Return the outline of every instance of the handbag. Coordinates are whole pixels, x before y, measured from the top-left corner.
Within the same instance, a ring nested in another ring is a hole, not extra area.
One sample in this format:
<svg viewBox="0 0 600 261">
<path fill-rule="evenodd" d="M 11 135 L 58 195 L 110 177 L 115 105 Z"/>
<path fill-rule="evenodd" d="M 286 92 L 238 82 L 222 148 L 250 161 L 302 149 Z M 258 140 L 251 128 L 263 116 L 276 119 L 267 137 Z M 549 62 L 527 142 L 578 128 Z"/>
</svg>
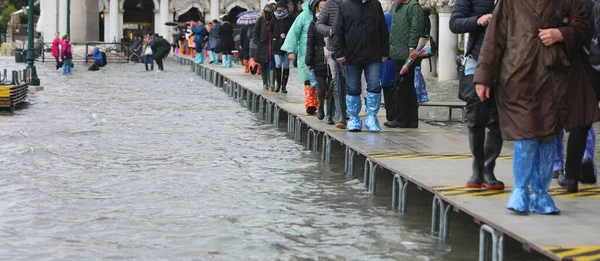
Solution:
<svg viewBox="0 0 600 261">
<path fill-rule="evenodd" d="M 469 45 L 467 51 L 464 55 L 460 55 L 456 57 L 457 68 L 458 72 L 459 80 L 459 85 L 458 98 L 463 101 L 467 102 L 467 103 L 480 100 L 476 92 L 475 87 L 473 81 L 473 75 L 465 76 L 465 66 L 469 59 L 472 59 L 471 52 L 474 46 L 475 40 L 473 40 Z M 475 36 L 474 39 L 478 39 Z"/>
</svg>

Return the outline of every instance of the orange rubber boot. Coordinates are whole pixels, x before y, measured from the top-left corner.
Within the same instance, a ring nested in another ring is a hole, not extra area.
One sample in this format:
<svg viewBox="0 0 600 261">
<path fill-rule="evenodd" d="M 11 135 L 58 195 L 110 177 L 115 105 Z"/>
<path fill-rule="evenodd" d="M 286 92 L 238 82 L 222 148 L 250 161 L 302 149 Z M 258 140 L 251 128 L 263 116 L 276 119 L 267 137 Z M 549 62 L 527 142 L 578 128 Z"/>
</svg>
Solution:
<svg viewBox="0 0 600 261">
<path fill-rule="evenodd" d="M 305 99 L 305 104 L 306 112 L 311 115 L 313 115 L 316 113 L 318 104 L 317 93 L 316 88 L 311 87 L 310 85 L 306 85 L 305 87 L 304 85 Z"/>
<path fill-rule="evenodd" d="M 248 60 L 243 60 L 244 72 L 244 73 L 248 73 L 250 72 L 250 68 L 249 65 Z"/>
</svg>

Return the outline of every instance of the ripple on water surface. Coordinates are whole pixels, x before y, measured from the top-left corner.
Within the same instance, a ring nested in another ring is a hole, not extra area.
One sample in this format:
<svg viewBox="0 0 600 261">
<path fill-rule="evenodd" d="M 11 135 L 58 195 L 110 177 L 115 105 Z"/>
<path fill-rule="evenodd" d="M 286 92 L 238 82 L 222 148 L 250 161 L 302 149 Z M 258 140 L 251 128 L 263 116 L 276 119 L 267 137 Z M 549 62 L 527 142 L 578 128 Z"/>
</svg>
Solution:
<svg viewBox="0 0 600 261">
<path fill-rule="evenodd" d="M 317 258 L 324 260 L 435 260 L 448 250 L 436 247 L 435 240 L 419 229 L 403 227 L 402 220 L 384 206 L 373 205 L 360 189 L 344 180 L 343 174 L 334 172 L 279 131 L 258 121 L 256 117 L 215 88 L 192 76 L 185 67 L 167 63 L 167 72 L 145 72 L 140 65 L 110 65 L 98 72 L 84 71 L 84 65 L 78 64 L 73 75 L 65 77 L 44 64 L 38 69 L 45 87 L 44 91 L 31 96 L 31 106 L 10 117 L 3 117 L 0 132 L 0 173 L 0 256 L 4 259 L 91 260 L 95 259 L 136 260 L 259 260 Z M 10 60 L 2 58 L 0 66 L 16 66 Z"/>
</svg>

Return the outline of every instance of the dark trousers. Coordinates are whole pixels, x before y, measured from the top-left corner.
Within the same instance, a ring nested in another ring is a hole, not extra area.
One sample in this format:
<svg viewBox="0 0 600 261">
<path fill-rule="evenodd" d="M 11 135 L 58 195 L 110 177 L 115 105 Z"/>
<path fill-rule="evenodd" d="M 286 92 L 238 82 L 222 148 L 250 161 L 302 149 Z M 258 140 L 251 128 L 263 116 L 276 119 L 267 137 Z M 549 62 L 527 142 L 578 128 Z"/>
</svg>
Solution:
<svg viewBox="0 0 600 261">
<path fill-rule="evenodd" d="M 571 180 L 579 180 L 582 159 L 584 155 L 586 147 L 587 136 L 591 125 L 589 125 L 584 127 L 571 131 L 569 135 L 567 149 L 567 155 L 565 165 L 565 175 L 566 179 Z"/>
<path fill-rule="evenodd" d="M 55 56 L 56 63 L 56 67 L 57 69 L 62 68 L 62 63 L 59 58 L 58 55 L 56 58 Z"/>
<path fill-rule="evenodd" d="M 155 61 L 157 65 L 159 70 L 162 70 L 160 71 L 164 70 L 163 61 L 162 57 L 156 57 Z"/>
<path fill-rule="evenodd" d="M 401 128 L 411 127 L 413 128 L 418 127 L 418 108 L 416 91 L 414 86 L 415 70 L 418 63 L 414 62 L 407 72 L 402 75 L 399 74 L 404 62 L 405 61 L 396 61 L 396 76 L 395 94 L 394 98 L 395 108 L 394 112 L 395 116 L 395 120 L 399 122 Z"/>
</svg>

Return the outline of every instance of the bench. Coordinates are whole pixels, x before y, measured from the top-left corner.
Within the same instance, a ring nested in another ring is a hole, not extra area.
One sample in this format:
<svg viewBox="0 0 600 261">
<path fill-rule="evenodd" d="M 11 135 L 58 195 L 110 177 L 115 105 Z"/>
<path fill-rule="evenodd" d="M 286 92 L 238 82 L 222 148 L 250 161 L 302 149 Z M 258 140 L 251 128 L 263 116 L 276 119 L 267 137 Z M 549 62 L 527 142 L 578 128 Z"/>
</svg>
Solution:
<svg viewBox="0 0 600 261">
<path fill-rule="evenodd" d="M 465 119 L 465 113 L 466 103 L 464 102 L 449 102 L 429 101 L 431 102 L 427 102 L 419 104 L 419 106 L 428 107 L 447 107 L 449 110 L 448 122 L 452 120 L 452 110 L 455 109 L 461 109 L 462 111 L 462 116 L 463 122 Z"/>
</svg>

